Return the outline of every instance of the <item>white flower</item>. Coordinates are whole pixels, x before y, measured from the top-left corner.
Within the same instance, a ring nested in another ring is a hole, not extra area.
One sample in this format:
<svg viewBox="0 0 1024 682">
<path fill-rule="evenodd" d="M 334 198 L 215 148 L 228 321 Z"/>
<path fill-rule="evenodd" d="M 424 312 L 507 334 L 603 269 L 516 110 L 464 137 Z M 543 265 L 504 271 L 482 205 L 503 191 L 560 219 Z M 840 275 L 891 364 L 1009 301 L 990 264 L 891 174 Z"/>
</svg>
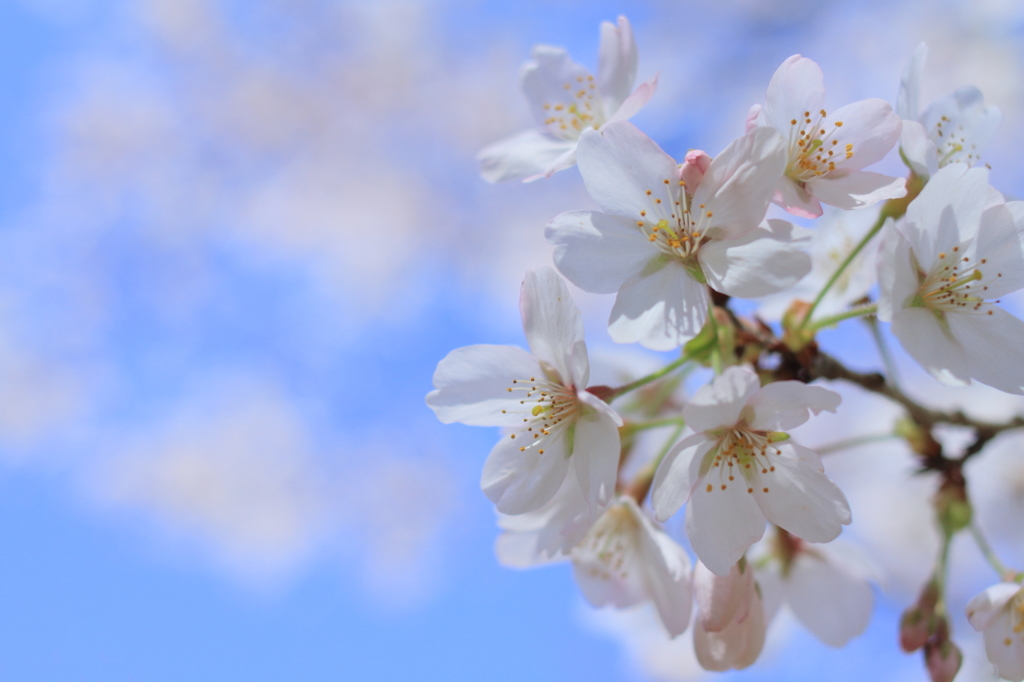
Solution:
<svg viewBox="0 0 1024 682">
<path fill-rule="evenodd" d="M 822 642 L 833 647 L 842 647 L 851 639 L 863 633 L 870 621 L 874 596 L 869 581 L 875 579 L 877 571 L 855 546 L 836 540 L 826 545 L 806 543 L 795 537 L 782 535 L 789 546 L 783 548 L 784 556 L 778 570 L 766 569 L 758 572 L 758 578 L 767 602 L 787 605 L 801 623 Z M 769 605 L 768 610 L 772 614 L 776 607 Z"/>
<path fill-rule="evenodd" d="M 989 660 L 996 668 L 1001 677 L 1017 682 L 1024 680 L 1024 591 L 1018 583 L 999 583 L 988 588 L 967 603 L 966 614 L 972 626 L 978 631 L 983 632 L 986 653 Z"/>
<path fill-rule="evenodd" d="M 785 174 L 773 201 L 795 215 L 812 218 L 822 215 L 822 203 L 845 209 L 853 209 L 904 196 L 905 180 L 860 170 L 867 166 L 881 160 L 892 148 L 900 136 L 901 122 L 889 104 L 880 99 L 867 99 L 843 107 L 829 115 L 822 107 L 825 97 L 823 74 L 815 61 L 794 54 L 780 66 L 771 79 L 763 108 L 754 107 L 748 118 L 748 125 L 769 126 L 779 131 L 788 141 L 788 155 Z"/>
<path fill-rule="evenodd" d="M 971 378 L 1009 393 L 1024 394 L 1024 323 L 988 301 L 1024 287 L 1024 202 L 1004 203 L 1001 195 L 987 184 L 988 170 L 955 163 L 938 171 L 908 208 L 906 216 L 885 234 L 879 260 L 879 319 L 892 323 L 891 329 L 908 353 L 940 380 L 949 383 L 967 383 Z"/>
<path fill-rule="evenodd" d="M 705 669 L 717 671 L 746 668 L 756 661 L 764 645 L 767 624 L 762 598 L 754 579 L 754 569 L 748 564 L 734 564 L 725 575 L 717 575 L 699 561 L 694 571 L 693 588 L 699 614 L 694 623 L 694 646 L 698 661 Z"/>
<path fill-rule="evenodd" d="M 609 507 L 577 545 L 568 551 L 573 565 L 576 580 L 587 601 L 597 608 L 610 604 L 619 609 L 648 601 L 653 602 L 667 632 L 673 637 L 682 633 L 689 624 L 691 609 L 690 561 L 685 551 L 646 516 L 631 497 L 622 496 Z M 545 562 L 550 556 L 538 551 L 531 556 L 530 549 L 537 530 L 521 530 L 508 527 L 517 523 L 517 517 L 508 517 L 501 521 L 506 530 L 497 543 L 497 553 L 502 563 L 516 567 L 526 567 Z"/>
<path fill-rule="evenodd" d="M 897 103 L 897 112 L 903 120 L 903 129 L 900 139 L 900 149 L 914 173 L 926 177 L 932 176 L 941 168 L 952 163 L 965 163 L 972 166 L 980 161 L 980 156 L 991 141 L 1002 118 L 1001 111 L 993 105 L 985 106 L 982 93 L 975 87 L 963 87 L 937 100 L 921 113 L 919 104 L 920 86 L 928 47 L 922 42 L 916 49 L 902 75 Z"/>
<path fill-rule="evenodd" d="M 732 143 L 700 173 L 701 157 L 682 167 L 629 122 L 621 122 L 582 136 L 578 150 L 580 171 L 589 192 L 604 212 L 576 211 L 560 214 L 548 225 L 546 235 L 555 246 L 555 263 L 564 275 L 587 292 L 618 294 L 609 319 L 609 334 L 618 343 L 637 343 L 655 350 L 673 349 L 698 334 L 706 319 L 709 301 L 707 285 L 725 294 L 745 298 L 759 297 L 791 286 L 810 270 L 810 260 L 791 239 L 791 224 L 779 220 L 761 223 L 784 164 L 785 154 L 782 137 L 770 129 L 755 129 Z M 691 187 L 682 175 L 701 179 L 697 187 Z"/>
<path fill-rule="evenodd" d="M 698 557 L 711 571 L 723 576 L 764 533 L 765 519 L 810 542 L 830 542 L 851 519 L 845 495 L 826 477 L 818 454 L 793 442 L 781 431 L 794 428 L 824 409 L 835 413 L 841 396 L 824 388 L 793 381 L 776 382 L 761 388 L 756 374 L 746 367 L 731 367 L 697 392 L 683 410 L 684 420 L 696 433 L 682 440 L 667 454 L 656 473 L 653 484 L 653 507 L 659 520 L 667 519 L 689 500 L 685 522 L 691 544 Z"/>
<path fill-rule="evenodd" d="M 878 212 L 870 210 L 845 211 L 829 208 L 815 225 L 808 249 L 812 264 L 810 273 L 793 287 L 783 292 L 767 297 L 761 301 L 758 310 L 759 316 L 768 321 L 779 321 L 795 299 L 813 301 L 825 284 L 878 219 Z M 856 302 L 864 298 L 875 284 L 877 277 L 876 255 L 878 250 L 876 242 L 861 251 L 835 282 L 815 309 L 815 316 L 822 318 L 843 312 Z"/>
<path fill-rule="evenodd" d="M 492 450 L 484 467 L 481 486 L 502 513 L 517 514 L 539 509 L 550 501 L 564 481 L 571 458 L 583 496 L 593 508 L 608 503 L 614 492 L 619 454 L 618 415 L 604 402 L 588 392 L 589 366 L 581 314 L 563 282 L 551 268 L 542 268 L 524 278 L 520 302 L 524 331 L 533 355 L 511 346 L 477 345 L 454 350 L 440 362 L 434 375 L 434 389 L 425 399 L 443 423 L 461 422 L 469 425 L 513 427 L 514 431 L 503 437 Z"/>
<path fill-rule="evenodd" d="M 534 47 L 531 61 L 525 64 L 521 73 L 521 86 L 534 116 L 541 128 L 529 130 L 489 146 L 478 154 L 482 177 L 489 182 L 519 180 L 532 181 L 575 165 L 577 143 L 583 130 L 598 129 L 610 122 L 629 119 L 649 101 L 657 88 L 657 76 L 642 84 L 630 94 L 636 76 L 637 53 L 630 24 L 624 16 L 619 16 L 617 25 L 602 22 L 597 78 L 580 65 L 572 61 L 565 49 L 542 45 Z"/>
</svg>

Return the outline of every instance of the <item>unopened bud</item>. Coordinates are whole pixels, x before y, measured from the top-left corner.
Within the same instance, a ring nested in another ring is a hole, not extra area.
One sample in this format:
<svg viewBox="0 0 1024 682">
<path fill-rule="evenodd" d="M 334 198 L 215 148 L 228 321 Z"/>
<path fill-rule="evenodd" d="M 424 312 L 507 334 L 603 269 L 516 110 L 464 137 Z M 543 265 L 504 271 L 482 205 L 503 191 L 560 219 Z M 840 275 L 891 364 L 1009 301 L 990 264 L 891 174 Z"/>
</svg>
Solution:
<svg viewBox="0 0 1024 682">
<path fill-rule="evenodd" d="M 788 348 L 794 352 L 798 352 L 811 342 L 814 337 L 814 332 L 803 329 L 807 317 L 811 310 L 811 304 L 801 300 L 794 300 L 782 317 L 783 341 Z"/>
<path fill-rule="evenodd" d="M 897 420 L 895 428 L 895 434 L 904 439 L 915 453 L 924 457 L 934 457 L 941 453 L 941 446 L 931 435 L 931 433 L 908 417 Z"/>
<path fill-rule="evenodd" d="M 925 645 L 924 652 L 925 664 L 932 682 L 952 682 L 956 675 L 962 663 L 962 654 L 960 650 L 949 638 L 948 625 L 945 618 L 940 617 L 935 633 L 929 639 Z"/>
<path fill-rule="evenodd" d="M 899 635 L 900 645 L 903 650 L 908 653 L 915 651 L 925 645 L 931 635 L 934 634 L 937 621 L 933 615 L 939 598 L 938 584 L 932 578 L 924 587 L 915 604 L 904 611 L 901 618 Z"/>
<path fill-rule="evenodd" d="M 936 511 L 936 517 L 940 526 L 948 537 L 971 525 L 973 510 L 967 498 L 962 479 L 958 479 L 945 481 L 937 493 L 933 501 Z"/>
<path fill-rule="evenodd" d="M 685 185 L 686 190 L 688 194 L 692 194 L 698 186 L 711 163 L 712 159 L 708 154 L 701 150 L 691 150 L 686 155 L 683 163 L 680 168 L 680 176 Z"/>
</svg>

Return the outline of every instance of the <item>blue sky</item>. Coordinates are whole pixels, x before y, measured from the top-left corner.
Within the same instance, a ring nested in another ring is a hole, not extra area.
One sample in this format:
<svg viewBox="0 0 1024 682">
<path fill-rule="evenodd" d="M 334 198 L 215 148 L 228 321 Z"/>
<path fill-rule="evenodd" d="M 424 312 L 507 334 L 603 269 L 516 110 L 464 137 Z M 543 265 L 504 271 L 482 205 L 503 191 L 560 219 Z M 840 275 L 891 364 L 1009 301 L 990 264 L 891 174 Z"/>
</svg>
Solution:
<svg viewBox="0 0 1024 682">
<path fill-rule="evenodd" d="M 625 11 L 636 26 L 641 79 L 660 72 L 660 93 L 634 121 L 676 157 L 695 147 L 715 153 L 742 130 L 743 119 L 781 60 L 798 51 L 821 62 L 833 104 L 871 96 L 894 100 L 901 66 L 920 39 L 933 47 L 924 100 L 974 82 L 1006 113 L 998 143 L 989 154 L 994 185 L 1021 197 L 1024 92 L 1020 38 L 1024 17 L 1013 2 L 869 2 L 850 7 L 796 0 L 661 3 L 424 1 L 375 3 L 184 0 L 13 0 L 0 8 L 0 402 L 0 678 L 14 680 L 644 680 L 623 644 L 588 615 L 565 566 L 527 572 L 503 570 L 493 559 L 494 515 L 476 483 L 493 431 L 438 424 L 423 403 L 436 362 L 453 348 L 474 343 L 522 343 L 516 300 L 523 273 L 551 260 L 541 227 L 559 211 L 590 206 L 575 170 L 529 186 L 488 186 L 478 178 L 473 158 L 479 147 L 530 125 L 515 77 L 535 41 L 565 45 L 579 62 L 594 68 L 598 23 Z M 909 595 L 898 577 L 867 634 L 844 651 L 830 651 L 794 627 L 790 640 L 742 679 L 820 679 L 823 665 L 848 680 L 882 669 L 884 679 L 921 679 L 918 661 L 894 651 L 895 619 Z M 593 348 L 607 347 L 607 297 L 580 296 Z M 823 335 L 827 347 L 852 352 L 865 338 L 843 332 Z"/>
</svg>

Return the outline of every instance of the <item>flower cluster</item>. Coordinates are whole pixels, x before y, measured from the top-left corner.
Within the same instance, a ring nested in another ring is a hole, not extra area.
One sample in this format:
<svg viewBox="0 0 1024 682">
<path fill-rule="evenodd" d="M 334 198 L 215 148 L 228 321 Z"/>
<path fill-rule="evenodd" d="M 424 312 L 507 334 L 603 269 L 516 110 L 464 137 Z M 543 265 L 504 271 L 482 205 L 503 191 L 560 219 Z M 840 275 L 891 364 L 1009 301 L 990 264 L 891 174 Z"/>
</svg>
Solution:
<svg viewBox="0 0 1024 682">
<path fill-rule="evenodd" d="M 1023 424 L 982 422 L 924 407 L 902 392 L 876 320 L 886 322 L 909 356 L 942 382 L 963 385 L 972 379 L 1009 393 L 1024 395 L 1024 323 L 997 305 L 1000 297 L 1024 287 L 1024 202 L 1008 201 L 988 183 L 988 172 L 978 161 L 1001 116 L 969 87 L 920 110 L 918 89 L 926 48 L 916 50 L 900 84 L 897 109 L 876 98 L 827 109 L 823 73 L 814 61 L 796 54 L 783 62 L 767 85 L 765 99 L 737 121 L 738 137 L 716 154 L 690 149 L 680 163 L 627 120 L 652 98 L 656 76 L 635 89 L 637 53 L 629 21 L 603 24 L 596 77 L 558 48 L 538 45 L 521 73 L 522 88 L 540 127 L 494 144 L 480 153 L 482 176 L 491 182 L 541 179 L 575 164 L 598 210 L 571 211 L 552 218 L 545 230 L 556 266 L 527 273 L 519 300 L 528 351 L 512 346 L 479 345 L 456 349 L 439 363 L 427 402 L 441 421 L 504 428 L 482 469 L 481 487 L 499 511 L 498 559 L 518 568 L 569 561 L 584 597 L 595 606 L 652 603 L 670 638 L 692 627 L 696 659 L 709 671 L 748 667 L 758 659 L 773 615 L 784 606 L 825 644 L 840 647 L 868 627 L 877 571 L 854 544 L 833 542 L 856 515 L 842 490 L 827 476 L 820 456 L 789 433 L 823 411 L 836 413 L 842 400 L 827 381 L 852 381 L 899 404 L 908 415 L 899 433 L 938 481 L 934 507 L 944 549 L 921 598 L 904 616 L 900 642 L 906 650 L 922 649 L 933 680 L 953 679 L 961 662 L 952 640 L 944 588 L 950 539 L 973 524 L 962 465 L 1000 431 Z M 612 341 L 679 355 L 664 367 L 614 386 L 593 383 L 582 317 L 563 278 L 585 292 L 614 295 L 607 327 Z M 1017 573 L 1002 568 L 1001 582 L 966 605 L 971 624 L 985 633 L 986 651 L 1002 676 L 1024 680 L 1024 596 Z M 887 375 L 854 373 L 818 348 L 817 331 L 862 316 L 876 333 Z M 945 449 L 932 430 L 943 422 L 974 428 L 975 442 L 958 458 Z M 864 170 L 898 149 L 909 170 L 907 179 Z M 744 317 L 731 307 L 735 299 L 754 299 L 763 317 Z M 704 367 L 691 376 L 702 381 L 688 397 L 682 388 L 683 373 Z M 660 525 L 685 513 L 685 539 L 680 525 Z M 787 213 L 806 221 L 810 230 L 784 219 Z"/>
</svg>

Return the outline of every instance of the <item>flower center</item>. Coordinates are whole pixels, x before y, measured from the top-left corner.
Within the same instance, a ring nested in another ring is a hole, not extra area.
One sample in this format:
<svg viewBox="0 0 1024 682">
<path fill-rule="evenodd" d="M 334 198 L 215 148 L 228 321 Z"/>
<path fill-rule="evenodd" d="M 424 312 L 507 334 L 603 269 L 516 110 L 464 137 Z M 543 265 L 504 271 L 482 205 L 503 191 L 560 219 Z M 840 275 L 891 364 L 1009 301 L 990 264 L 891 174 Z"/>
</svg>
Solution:
<svg viewBox="0 0 1024 682">
<path fill-rule="evenodd" d="M 986 306 L 985 294 L 993 278 L 989 269 L 981 269 L 987 262 L 986 258 L 977 259 L 970 256 L 961 256 L 961 246 L 956 246 L 949 252 L 940 252 L 938 263 L 927 276 L 919 271 L 918 276 L 921 283 L 917 294 L 911 303 L 911 307 L 925 307 L 937 313 L 954 312 L 982 312 L 992 315 L 992 310 Z M 1003 274 L 996 272 L 995 279 L 1001 278 Z M 986 270 L 990 276 L 986 281 Z"/>
<path fill-rule="evenodd" d="M 568 140 L 577 140 L 583 131 L 588 128 L 599 129 L 605 121 L 605 112 L 597 92 L 594 77 L 589 74 L 581 74 L 563 83 L 564 97 L 558 101 L 546 102 L 543 106 L 546 116 L 544 124 L 548 131 L 558 137 Z"/>
<path fill-rule="evenodd" d="M 539 454 L 544 454 L 543 447 L 547 437 L 558 433 L 575 420 L 580 408 L 580 404 L 574 386 L 567 387 L 546 378 L 531 377 L 526 380 L 512 380 L 512 386 L 505 389 L 510 393 L 518 394 L 520 409 L 518 413 L 523 415 L 522 424 L 516 432 L 510 434 L 510 439 L 522 441 L 520 452 L 537 446 Z"/>
<path fill-rule="evenodd" d="M 573 551 L 573 559 L 586 565 L 586 570 L 592 578 L 603 580 L 621 579 L 625 581 L 628 577 L 628 557 L 630 552 L 635 550 L 633 544 L 638 528 L 637 520 L 629 509 L 620 504 L 609 508 L 595 524 L 581 543 Z"/>
<path fill-rule="evenodd" d="M 827 112 L 823 108 L 815 116 L 807 110 L 801 119 L 792 118 L 789 139 L 789 163 L 786 170 L 786 175 L 799 182 L 805 182 L 836 169 L 837 165 L 854 156 L 854 147 L 852 143 L 847 143 L 840 148 L 840 142 L 837 138 L 839 130 L 843 125 L 843 121 L 826 122 Z"/>
<path fill-rule="evenodd" d="M 938 167 L 941 168 L 951 163 L 961 162 L 973 166 L 980 158 L 976 144 L 968 142 L 964 133 L 963 125 L 953 126 L 949 118 L 943 115 L 936 123 L 929 136 L 932 141 L 936 146 L 936 154 L 938 158 Z"/>
<path fill-rule="evenodd" d="M 650 206 L 640 211 L 640 219 L 636 221 L 636 226 L 656 248 L 671 258 L 684 262 L 699 280 L 703 280 L 703 275 L 696 261 L 696 255 L 701 245 L 709 240 L 707 233 L 708 223 L 713 214 L 704 203 L 692 207 L 692 194 L 688 194 L 684 180 L 665 178 L 661 187 L 645 190 Z"/>
<path fill-rule="evenodd" d="M 773 444 L 788 439 L 788 435 L 774 432 L 755 431 L 744 427 L 735 427 L 719 434 L 717 445 L 706 455 L 701 465 L 701 474 L 706 476 L 705 492 L 711 493 L 715 490 L 726 491 L 730 484 L 744 485 L 749 493 L 753 493 L 758 486 L 765 494 L 770 491 L 767 478 L 776 468 L 771 461 L 771 457 L 781 455 L 781 450 Z M 737 474 L 743 478 L 735 483 Z"/>
</svg>

